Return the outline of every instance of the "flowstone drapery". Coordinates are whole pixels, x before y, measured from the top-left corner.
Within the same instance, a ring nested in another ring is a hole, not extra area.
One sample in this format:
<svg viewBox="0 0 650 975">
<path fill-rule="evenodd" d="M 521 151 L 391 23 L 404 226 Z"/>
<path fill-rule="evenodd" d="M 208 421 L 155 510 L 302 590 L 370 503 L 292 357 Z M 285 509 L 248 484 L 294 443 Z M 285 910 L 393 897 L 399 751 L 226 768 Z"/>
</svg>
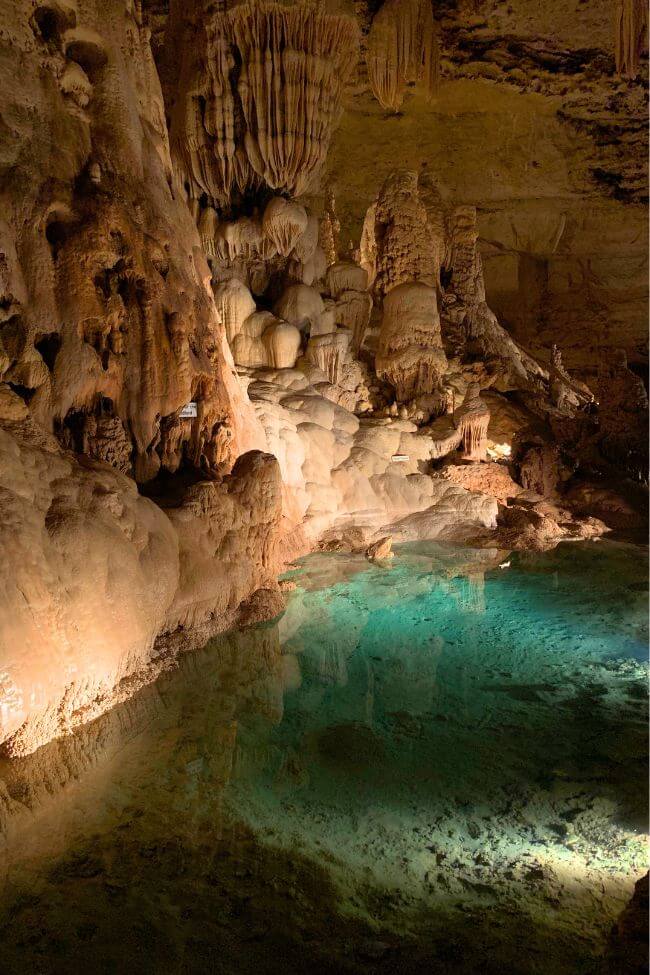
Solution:
<svg viewBox="0 0 650 975">
<path fill-rule="evenodd" d="M 339 115 L 343 89 L 357 61 L 358 28 L 354 18 L 323 13 L 312 3 L 245 2 L 201 11 L 190 31 L 186 25 L 180 35 L 195 41 L 183 46 L 183 62 L 174 99 L 170 134 L 174 163 L 181 183 L 185 183 L 192 199 L 206 194 L 213 203 L 228 206 L 234 192 L 244 193 L 266 187 L 297 196 L 306 191 L 324 163 L 332 132 Z"/>
<path fill-rule="evenodd" d="M 409 83 L 419 83 L 426 95 L 430 97 L 434 92 L 437 84 L 439 55 L 437 35 L 430 0 L 386 0 L 373 18 L 367 42 L 367 57 L 368 75 L 373 93 L 383 107 L 395 113 L 401 108 Z"/>
</svg>

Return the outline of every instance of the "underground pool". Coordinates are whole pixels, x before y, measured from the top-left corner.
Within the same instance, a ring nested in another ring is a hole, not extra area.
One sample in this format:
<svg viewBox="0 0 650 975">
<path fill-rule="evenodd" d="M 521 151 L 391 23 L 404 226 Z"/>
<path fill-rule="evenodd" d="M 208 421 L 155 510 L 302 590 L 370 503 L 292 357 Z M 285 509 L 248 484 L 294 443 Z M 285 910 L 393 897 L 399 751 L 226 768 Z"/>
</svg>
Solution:
<svg viewBox="0 0 650 975">
<path fill-rule="evenodd" d="M 285 615 L 268 625 L 215 638 L 132 699 L 72 735 L 0 768 L 0 954 L 3 972 L 67 973 L 178 972 L 437 972 L 599 972 L 613 924 L 647 865 L 647 549 L 620 542 L 562 544 L 547 554 L 462 549 L 430 543 L 402 545 L 389 566 L 371 565 L 361 556 L 319 553 L 303 560 L 286 576 L 290 588 Z"/>
</svg>

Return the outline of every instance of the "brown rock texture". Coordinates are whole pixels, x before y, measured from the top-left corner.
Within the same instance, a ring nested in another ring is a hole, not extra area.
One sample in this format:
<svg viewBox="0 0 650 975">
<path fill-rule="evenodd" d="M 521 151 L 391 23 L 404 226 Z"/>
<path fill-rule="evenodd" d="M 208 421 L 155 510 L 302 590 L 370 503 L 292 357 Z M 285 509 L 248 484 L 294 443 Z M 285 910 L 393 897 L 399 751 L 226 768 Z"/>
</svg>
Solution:
<svg viewBox="0 0 650 975">
<path fill-rule="evenodd" d="M 3 83 L 1 109 L 4 126 L 0 172 L 4 219 L 0 227 L 1 377 L 29 404 L 32 415 L 67 447 L 109 462 L 143 481 L 184 464 L 208 472 L 229 466 L 239 450 L 263 445 L 253 416 L 233 378 L 230 358 L 209 286 L 210 275 L 195 228 L 184 202 L 176 199 L 161 91 L 149 44 L 149 32 L 136 5 L 92 3 L 39 5 L 23 0 L 0 13 L 6 42 L 1 52 L 3 78 L 21 77 L 21 84 Z M 220 427 L 234 434 L 229 449 L 217 458 L 209 447 Z M 198 418 L 192 422 L 178 418 L 178 411 L 191 400 L 197 402 Z"/>
</svg>

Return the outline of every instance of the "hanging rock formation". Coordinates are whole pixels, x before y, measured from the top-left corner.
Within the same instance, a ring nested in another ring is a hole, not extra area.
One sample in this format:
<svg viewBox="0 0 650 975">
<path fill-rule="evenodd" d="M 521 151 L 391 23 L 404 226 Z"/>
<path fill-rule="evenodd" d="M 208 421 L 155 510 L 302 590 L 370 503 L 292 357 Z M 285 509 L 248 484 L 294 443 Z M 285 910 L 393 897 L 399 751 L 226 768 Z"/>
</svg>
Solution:
<svg viewBox="0 0 650 975">
<path fill-rule="evenodd" d="M 367 42 L 367 59 L 368 75 L 373 93 L 383 107 L 395 113 L 401 108 L 408 84 L 418 82 L 427 96 L 432 96 L 436 88 L 438 71 L 438 40 L 433 19 L 432 6 L 429 0 L 385 0 L 373 18 Z"/>
<path fill-rule="evenodd" d="M 193 20 L 183 1 L 172 3 L 167 61 L 175 61 L 180 43 L 183 62 L 177 74 L 173 71 L 171 138 L 172 153 L 180 182 L 188 184 L 190 198 L 197 199 L 205 193 L 214 204 L 228 205 L 233 191 L 243 193 L 264 186 L 296 196 L 306 191 L 323 165 L 334 125 L 338 118 L 344 85 L 355 65 L 358 28 L 353 18 L 322 12 L 312 3 L 247 2 L 229 3 L 212 8 L 199 4 Z"/>
<path fill-rule="evenodd" d="M 615 13 L 615 51 L 616 69 L 618 73 L 631 78 L 635 78 L 639 68 L 640 54 L 647 48 L 648 34 L 648 7 L 644 0 L 616 0 Z"/>
<path fill-rule="evenodd" d="M 454 424 L 461 434 L 463 447 L 462 457 L 467 460 L 474 461 L 485 461 L 487 448 L 487 432 L 490 419 L 490 410 L 480 397 L 480 386 L 475 383 L 470 383 L 467 388 L 463 402 L 453 416 Z"/>
</svg>

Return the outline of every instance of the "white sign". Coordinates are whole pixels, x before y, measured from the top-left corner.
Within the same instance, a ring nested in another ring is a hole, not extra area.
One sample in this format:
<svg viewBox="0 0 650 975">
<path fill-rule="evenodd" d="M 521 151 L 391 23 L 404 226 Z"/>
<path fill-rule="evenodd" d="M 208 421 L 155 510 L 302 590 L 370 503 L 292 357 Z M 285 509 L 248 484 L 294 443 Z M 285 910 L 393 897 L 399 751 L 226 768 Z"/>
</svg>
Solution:
<svg viewBox="0 0 650 975">
<path fill-rule="evenodd" d="M 182 407 L 178 414 L 180 418 L 195 418 L 198 416 L 197 403 L 192 401 Z"/>
<path fill-rule="evenodd" d="M 394 462 L 409 462 L 409 455 L 403 454 L 396 454 L 391 456 L 391 460 Z"/>
</svg>

